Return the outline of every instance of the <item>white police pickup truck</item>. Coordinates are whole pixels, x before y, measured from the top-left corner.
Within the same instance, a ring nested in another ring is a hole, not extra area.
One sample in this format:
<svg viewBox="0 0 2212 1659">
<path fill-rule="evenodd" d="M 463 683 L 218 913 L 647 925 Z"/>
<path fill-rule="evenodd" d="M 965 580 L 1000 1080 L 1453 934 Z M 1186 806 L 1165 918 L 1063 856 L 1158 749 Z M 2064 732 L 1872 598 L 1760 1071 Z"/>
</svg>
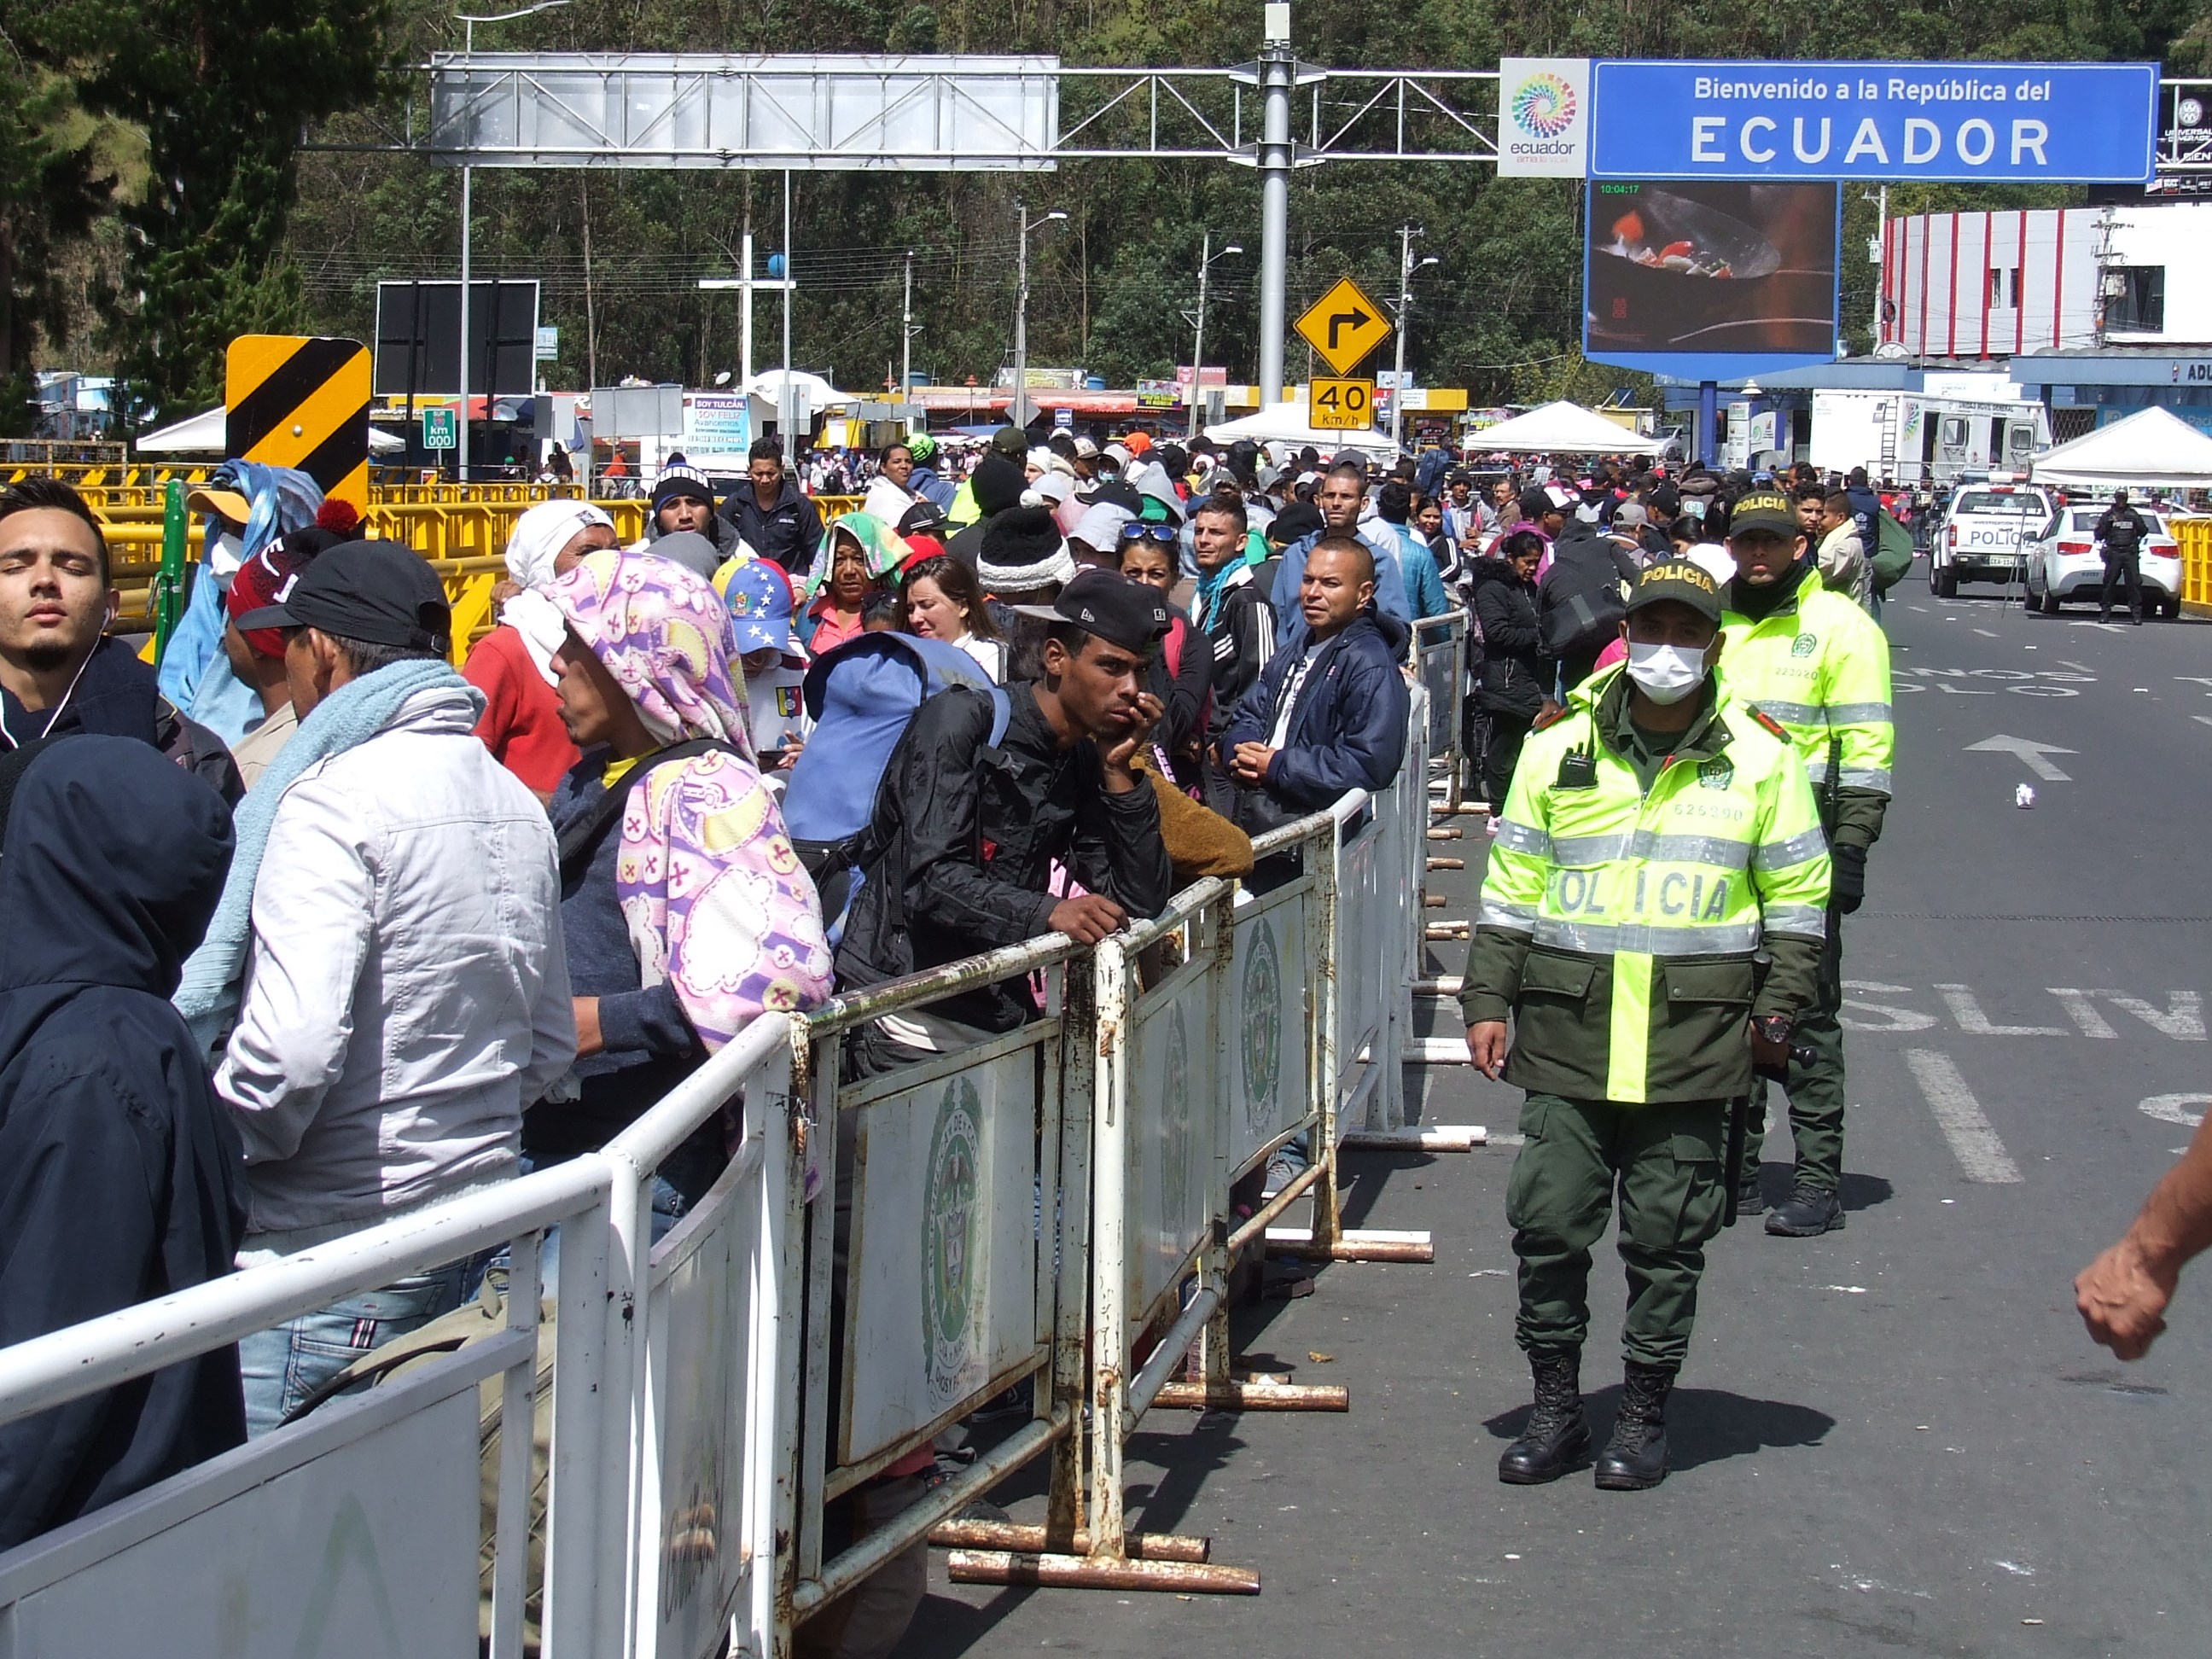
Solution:
<svg viewBox="0 0 2212 1659">
<path fill-rule="evenodd" d="M 2010 582 L 2022 576 L 2029 556 L 2054 528 L 2059 508 L 2051 490 L 2032 483 L 1989 482 L 1961 485 L 1952 493 L 1942 526 L 1930 540 L 1930 591 L 1941 598 L 1954 597 L 1961 581 Z"/>
</svg>

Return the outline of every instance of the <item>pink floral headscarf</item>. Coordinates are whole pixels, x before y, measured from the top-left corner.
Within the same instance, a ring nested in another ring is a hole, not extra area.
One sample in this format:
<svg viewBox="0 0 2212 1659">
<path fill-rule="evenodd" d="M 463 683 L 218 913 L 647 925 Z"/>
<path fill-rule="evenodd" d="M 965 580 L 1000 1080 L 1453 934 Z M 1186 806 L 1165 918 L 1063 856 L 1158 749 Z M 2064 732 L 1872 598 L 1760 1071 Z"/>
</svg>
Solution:
<svg viewBox="0 0 2212 1659">
<path fill-rule="evenodd" d="M 660 742 L 711 737 L 729 746 L 654 765 L 629 790 L 616 866 L 616 890 L 645 987 L 669 982 L 705 1048 L 718 1050 L 761 1011 L 801 1012 L 825 1002 L 832 989 L 831 960 L 815 886 L 793 849 L 775 800 L 758 775 L 730 667 L 736 648 L 730 615 L 710 584 L 679 566 L 647 553 L 609 550 L 591 555 L 551 590 L 569 625 L 630 696 Z"/>
<path fill-rule="evenodd" d="M 550 590 L 573 632 L 588 646 L 635 704 L 647 728 L 664 744 L 697 737 L 722 739 L 752 758 L 744 699 L 732 677 L 736 642 L 728 611 L 709 582 L 671 561 L 632 550 L 603 550 L 589 555 Z"/>
</svg>

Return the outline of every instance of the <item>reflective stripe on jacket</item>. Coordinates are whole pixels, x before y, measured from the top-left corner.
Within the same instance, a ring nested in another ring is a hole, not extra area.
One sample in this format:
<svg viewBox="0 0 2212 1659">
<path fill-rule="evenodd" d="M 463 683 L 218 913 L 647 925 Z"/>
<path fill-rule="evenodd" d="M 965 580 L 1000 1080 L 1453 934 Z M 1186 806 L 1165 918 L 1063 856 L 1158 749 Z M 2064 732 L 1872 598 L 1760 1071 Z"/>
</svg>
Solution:
<svg viewBox="0 0 2212 1659">
<path fill-rule="evenodd" d="M 1753 706 L 1786 728 L 1802 758 L 1816 794 L 1824 798 L 1824 818 L 1837 845 L 1867 848 L 1878 837 L 1892 786 L 1894 746 L 1889 647 L 1880 624 L 1850 599 L 1822 587 L 1817 575 L 1807 574 L 1792 598 L 1758 622 L 1730 609 L 1723 618 L 1726 643 L 1717 672 L 1728 697 Z"/>
<path fill-rule="evenodd" d="M 1489 856 L 1462 1003 L 1469 1023 L 1514 1016 L 1516 1029 L 1505 1079 L 1525 1089 L 1629 1103 L 1730 1097 L 1746 1093 L 1752 1082 L 1746 1020 L 1755 1012 L 1793 1013 L 1811 998 L 1825 930 L 1831 866 L 1809 787 L 1790 744 L 1723 694 L 1686 732 L 1646 793 L 1619 749 L 1626 719 L 1627 681 L 1609 671 L 1571 694 L 1570 713 L 1527 739 Z M 1562 771 L 1577 751 L 1593 757 L 1593 781 L 1578 788 Z M 1764 949 L 1773 959 L 1762 981 L 1753 954 Z"/>
</svg>

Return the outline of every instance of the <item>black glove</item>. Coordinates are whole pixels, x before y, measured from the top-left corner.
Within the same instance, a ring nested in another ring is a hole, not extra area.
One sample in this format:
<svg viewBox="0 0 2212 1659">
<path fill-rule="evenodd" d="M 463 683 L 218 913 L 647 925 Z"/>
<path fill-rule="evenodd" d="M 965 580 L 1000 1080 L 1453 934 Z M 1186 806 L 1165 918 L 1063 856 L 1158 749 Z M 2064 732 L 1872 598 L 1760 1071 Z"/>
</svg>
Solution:
<svg viewBox="0 0 2212 1659">
<path fill-rule="evenodd" d="M 1864 899 L 1867 854 L 1866 848 L 1839 845 L 1832 849 L 1832 900 L 1835 908 L 1845 915 L 1856 912 Z"/>
</svg>

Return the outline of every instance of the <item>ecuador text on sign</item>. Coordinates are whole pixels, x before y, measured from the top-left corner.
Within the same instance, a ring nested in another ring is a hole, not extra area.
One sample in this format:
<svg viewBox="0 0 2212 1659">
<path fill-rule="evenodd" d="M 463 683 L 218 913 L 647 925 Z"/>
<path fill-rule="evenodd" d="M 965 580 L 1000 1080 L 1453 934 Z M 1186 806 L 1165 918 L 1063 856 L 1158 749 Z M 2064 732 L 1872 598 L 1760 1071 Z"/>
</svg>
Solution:
<svg viewBox="0 0 2212 1659">
<path fill-rule="evenodd" d="M 1374 301 L 1349 278 L 1342 278 L 1297 319 L 1295 328 L 1336 374 L 1345 375 L 1389 337 L 1392 329 L 1382 307 Z"/>
<path fill-rule="evenodd" d="M 1590 176 L 1603 179 L 1842 179 L 2061 182 L 2140 182 L 2151 178 L 2158 89 L 2156 64 L 1856 62 L 1742 63 L 1601 60 L 1594 68 Z"/>
</svg>

